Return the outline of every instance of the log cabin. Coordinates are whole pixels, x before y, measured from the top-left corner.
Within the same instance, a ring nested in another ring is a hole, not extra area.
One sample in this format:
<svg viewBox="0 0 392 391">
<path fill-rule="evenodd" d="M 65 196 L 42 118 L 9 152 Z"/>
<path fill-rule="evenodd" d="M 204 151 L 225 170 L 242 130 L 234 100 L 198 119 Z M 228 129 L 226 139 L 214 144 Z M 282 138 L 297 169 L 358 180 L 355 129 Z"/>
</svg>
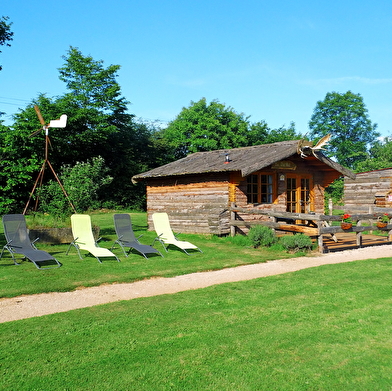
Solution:
<svg viewBox="0 0 392 391">
<path fill-rule="evenodd" d="M 345 177 L 344 182 L 344 202 L 346 211 L 353 214 L 358 213 L 369 213 L 369 211 L 381 211 L 377 208 L 392 208 L 392 168 L 386 168 L 372 171 L 357 173 L 355 178 Z"/>
<path fill-rule="evenodd" d="M 224 235 L 230 233 L 230 214 L 229 209 L 231 205 L 247 209 L 265 209 L 277 211 L 297 213 L 324 213 L 324 189 L 336 179 L 344 175 L 355 179 L 355 174 L 325 156 L 321 151 L 312 148 L 314 143 L 302 140 L 293 140 L 255 146 L 193 153 L 184 158 L 137 175 L 131 179 L 135 182 L 142 181 L 146 182 L 148 222 L 149 229 L 153 229 L 151 216 L 155 212 L 168 212 L 173 230 L 180 232 Z M 245 213 L 238 218 L 254 223 L 258 219 L 265 219 L 269 217 Z"/>
</svg>

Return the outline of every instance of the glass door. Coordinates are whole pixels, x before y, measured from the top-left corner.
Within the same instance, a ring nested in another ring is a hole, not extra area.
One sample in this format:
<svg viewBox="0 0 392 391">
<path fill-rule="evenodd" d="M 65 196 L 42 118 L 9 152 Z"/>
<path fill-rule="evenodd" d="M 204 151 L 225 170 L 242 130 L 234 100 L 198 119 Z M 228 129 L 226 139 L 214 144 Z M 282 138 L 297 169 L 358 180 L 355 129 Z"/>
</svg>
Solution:
<svg viewBox="0 0 392 391">
<path fill-rule="evenodd" d="M 287 193 L 286 210 L 287 212 L 296 213 L 297 211 L 297 178 L 295 177 L 287 177 Z"/>
<path fill-rule="evenodd" d="M 288 175 L 287 180 L 286 193 L 287 191 L 286 211 L 293 213 L 308 213 L 312 210 L 311 191 L 311 177 L 309 176 Z"/>
</svg>

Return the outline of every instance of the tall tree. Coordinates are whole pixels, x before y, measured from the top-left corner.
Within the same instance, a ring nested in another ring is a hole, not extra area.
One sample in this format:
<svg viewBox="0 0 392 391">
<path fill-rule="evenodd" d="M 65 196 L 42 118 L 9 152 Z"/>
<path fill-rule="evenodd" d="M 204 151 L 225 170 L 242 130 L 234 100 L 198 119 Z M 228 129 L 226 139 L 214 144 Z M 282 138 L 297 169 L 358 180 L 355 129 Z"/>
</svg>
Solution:
<svg viewBox="0 0 392 391">
<path fill-rule="evenodd" d="M 177 159 L 186 156 L 188 153 L 246 146 L 248 142 L 247 138 L 249 125 L 248 118 L 241 114 L 236 113 L 231 107 L 227 107 L 216 100 L 209 103 L 203 98 L 197 102 L 192 102 L 188 108 L 184 107 L 180 113 L 168 126 L 164 132 L 164 137 L 173 147 L 175 151 L 174 154 Z"/>
<path fill-rule="evenodd" d="M 8 23 L 8 17 L 4 16 L 3 15 L 0 19 L 0 46 L 6 45 L 7 46 L 12 46 L 8 43 L 13 40 L 13 32 L 11 32 L 11 27 L 12 23 Z M 0 69 L 1 71 L 2 67 L 0 64 Z"/>
<path fill-rule="evenodd" d="M 335 92 L 327 93 L 324 101 L 318 101 L 309 124 L 311 138 L 315 138 L 322 137 L 328 134 L 332 135 L 327 151 L 328 155 L 335 158 L 341 164 L 349 168 L 354 169 L 357 164 L 367 158 L 369 145 L 375 141 L 379 134 L 376 130 L 377 125 L 372 123 L 369 116 L 361 95 L 347 91 L 345 94 Z"/>
<path fill-rule="evenodd" d="M 111 65 L 107 68 L 103 66 L 103 61 L 96 61 L 90 56 L 84 56 L 77 48 L 71 47 L 67 56 L 63 56 L 65 63 L 59 70 L 60 74 L 60 80 L 64 81 L 69 92 L 57 100 L 56 105 L 69 115 L 68 127 L 62 133 L 58 141 L 61 145 L 62 150 L 72 161 L 89 159 L 100 154 L 99 150 L 104 151 L 108 149 L 111 150 L 110 145 L 114 136 L 123 126 L 127 126 L 132 121 L 133 115 L 127 113 L 127 100 L 121 96 L 121 89 L 116 79 L 120 65 Z M 107 157 L 103 156 L 106 162 Z"/>
</svg>

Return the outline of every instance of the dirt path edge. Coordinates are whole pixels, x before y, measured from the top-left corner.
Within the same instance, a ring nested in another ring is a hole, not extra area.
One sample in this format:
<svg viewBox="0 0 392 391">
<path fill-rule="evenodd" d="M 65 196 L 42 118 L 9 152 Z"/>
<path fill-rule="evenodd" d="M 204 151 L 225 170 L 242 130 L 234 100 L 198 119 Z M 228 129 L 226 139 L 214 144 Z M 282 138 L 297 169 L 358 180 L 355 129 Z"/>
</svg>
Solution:
<svg viewBox="0 0 392 391">
<path fill-rule="evenodd" d="M 187 290 L 198 289 L 228 282 L 236 282 L 296 271 L 307 268 L 323 265 L 355 261 L 365 259 L 374 259 L 388 257 L 392 257 L 392 245 L 383 245 L 320 255 L 313 257 L 303 257 L 290 259 L 270 261 L 266 263 L 248 265 L 214 271 L 195 273 L 168 278 L 156 278 L 130 283 L 104 285 L 76 290 L 71 292 L 56 292 L 31 295 L 25 295 L 12 298 L 6 298 L 0 299 L 0 323 L 40 316 L 103 304 L 123 300 L 129 300 L 141 297 L 147 297 L 166 294 L 171 294 Z"/>
</svg>

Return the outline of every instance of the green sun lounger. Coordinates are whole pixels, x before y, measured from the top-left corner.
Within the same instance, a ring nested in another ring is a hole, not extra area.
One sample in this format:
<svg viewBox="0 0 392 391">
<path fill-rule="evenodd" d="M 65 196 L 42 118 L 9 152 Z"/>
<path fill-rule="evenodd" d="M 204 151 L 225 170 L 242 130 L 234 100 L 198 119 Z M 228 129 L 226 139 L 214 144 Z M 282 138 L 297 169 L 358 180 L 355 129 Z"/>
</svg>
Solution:
<svg viewBox="0 0 392 391">
<path fill-rule="evenodd" d="M 166 252 L 169 246 L 172 245 L 177 247 L 183 251 L 188 255 L 190 255 L 187 250 L 196 250 L 202 252 L 199 248 L 190 242 L 178 240 L 178 239 L 174 234 L 171 228 L 169 218 L 167 212 L 162 212 L 158 213 L 154 213 L 152 216 L 154 226 L 157 236 L 153 241 L 159 241 L 163 246 Z"/>
<path fill-rule="evenodd" d="M 91 219 L 89 215 L 79 214 L 73 214 L 71 217 L 72 234 L 74 239 L 69 246 L 67 252 L 67 256 L 72 245 L 77 249 L 80 259 L 83 259 L 80 250 L 84 250 L 96 257 L 99 262 L 102 263 L 101 258 L 115 258 L 119 263 L 120 261 L 116 255 L 106 248 L 99 247 L 96 240 L 94 238 L 92 230 Z"/>
</svg>

